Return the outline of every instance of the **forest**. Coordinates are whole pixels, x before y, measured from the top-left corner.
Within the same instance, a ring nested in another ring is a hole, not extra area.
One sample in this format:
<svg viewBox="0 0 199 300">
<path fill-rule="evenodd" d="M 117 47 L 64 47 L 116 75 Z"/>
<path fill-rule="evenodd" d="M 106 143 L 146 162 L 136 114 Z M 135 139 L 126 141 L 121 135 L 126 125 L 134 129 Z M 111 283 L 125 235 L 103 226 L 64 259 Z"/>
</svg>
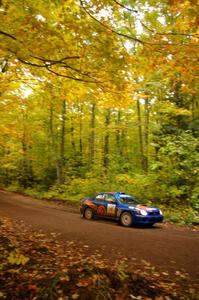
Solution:
<svg viewBox="0 0 199 300">
<path fill-rule="evenodd" d="M 163 0 L 159 1 L 145 0 L 64 0 L 1 0 L 0 5 L 0 133 L 0 186 L 5 188 L 41 198 L 51 198 L 75 201 L 102 191 L 124 191 L 147 203 L 156 203 L 166 211 L 173 210 L 172 222 L 199 223 L 198 211 L 199 207 L 199 166 L 199 132 L 199 4 L 197 0 Z M 186 217 L 178 212 L 179 206 Z"/>
</svg>

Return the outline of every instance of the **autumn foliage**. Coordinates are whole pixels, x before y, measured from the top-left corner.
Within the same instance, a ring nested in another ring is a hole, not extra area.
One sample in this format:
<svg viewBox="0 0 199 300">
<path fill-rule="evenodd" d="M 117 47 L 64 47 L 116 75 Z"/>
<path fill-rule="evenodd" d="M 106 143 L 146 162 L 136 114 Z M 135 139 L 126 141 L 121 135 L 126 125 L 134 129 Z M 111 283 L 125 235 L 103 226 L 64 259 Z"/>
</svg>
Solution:
<svg viewBox="0 0 199 300">
<path fill-rule="evenodd" d="M 60 198 L 77 201 L 102 190 L 123 191 L 133 194 L 141 200 L 157 202 L 168 208 L 183 206 L 182 211 L 189 211 L 189 219 L 183 223 L 199 223 L 198 211 L 199 207 L 198 170 L 199 91 L 198 86 L 199 67 L 198 60 L 199 33 L 198 26 L 198 1 L 149 1 L 81 0 L 77 1 L 21 0 L 1 0 L 0 5 L 0 134 L 0 184 L 4 187 L 42 198 Z"/>
</svg>

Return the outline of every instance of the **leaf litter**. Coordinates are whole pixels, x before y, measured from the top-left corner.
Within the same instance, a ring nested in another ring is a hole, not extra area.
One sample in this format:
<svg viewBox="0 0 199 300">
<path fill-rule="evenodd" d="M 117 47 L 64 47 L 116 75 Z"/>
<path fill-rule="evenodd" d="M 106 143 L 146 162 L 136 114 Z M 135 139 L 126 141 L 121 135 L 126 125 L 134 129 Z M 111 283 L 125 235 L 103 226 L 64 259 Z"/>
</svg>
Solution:
<svg viewBox="0 0 199 300">
<path fill-rule="evenodd" d="M 139 268 L 135 265 L 133 269 L 128 267 L 128 261 L 124 256 L 114 262 L 103 258 L 103 254 L 98 251 L 92 254 L 88 254 L 88 245 L 80 245 L 73 241 L 63 241 L 57 237 L 60 235 L 55 233 L 47 234 L 39 230 L 37 231 L 21 221 L 13 220 L 6 217 L 1 217 L 0 224 L 0 299 L 4 299 L 8 300 L 27 299 L 37 300 L 41 299 L 52 300 L 56 299 L 61 300 L 79 299 L 86 300 L 102 299 L 106 300 L 110 299 L 119 300 L 127 299 L 148 300 L 170 300 L 189 299 L 193 300 L 197 299 L 197 287 L 190 284 L 189 279 L 186 274 L 181 271 L 177 270 L 175 282 L 168 272 L 159 272 L 145 260 L 143 265 Z"/>
</svg>

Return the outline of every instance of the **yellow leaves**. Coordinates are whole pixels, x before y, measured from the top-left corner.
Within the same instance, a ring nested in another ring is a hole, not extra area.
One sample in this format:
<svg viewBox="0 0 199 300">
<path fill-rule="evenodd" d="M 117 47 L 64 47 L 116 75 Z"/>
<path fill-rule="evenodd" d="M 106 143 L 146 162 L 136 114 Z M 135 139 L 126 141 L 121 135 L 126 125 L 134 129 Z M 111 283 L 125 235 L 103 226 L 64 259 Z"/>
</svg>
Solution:
<svg viewBox="0 0 199 300">
<path fill-rule="evenodd" d="M 176 14 L 177 18 L 175 31 L 179 31 L 186 32 L 188 33 L 186 34 L 193 33 L 198 26 L 199 22 L 199 13 L 197 5 L 197 2 L 191 1 L 186 0 L 186 1 L 181 0 L 175 1 L 170 0 L 169 2 L 171 11 Z"/>
<path fill-rule="evenodd" d="M 182 0 L 170 0 L 168 1 L 169 3 L 170 9 L 173 11 L 183 11 L 188 9 L 193 8 L 198 5 L 196 4 L 198 3 L 194 3 L 194 1 L 184 0 L 186 1 Z"/>
<path fill-rule="evenodd" d="M 7 126 L 2 126 L 0 127 L 1 129 L 1 135 L 5 135 L 15 137 L 19 136 L 18 135 L 18 133 L 16 129 L 13 125 L 14 124 L 10 124 L 10 126 L 6 127 Z"/>
<path fill-rule="evenodd" d="M 16 265 L 14 264 L 19 265 L 25 265 L 29 260 L 29 258 L 24 256 L 23 253 L 22 255 L 18 249 L 14 251 L 9 254 L 8 258 L 8 262 L 11 264 Z"/>
<path fill-rule="evenodd" d="M 123 175 L 118 175 L 116 178 L 116 180 L 117 182 L 123 184 L 121 183 L 135 184 L 136 180 L 136 179 L 133 178 L 127 174 L 121 174 Z"/>
<path fill-rule="evenodd" d="M 184 94 L 189 93 L 193 92 L 191 91 L 193 90 L 189 90 L 191 89 L 186 85 L 182 85 L 181 90 Z"/>
<path fill-rule="evenodd" d="M 177 107 L 175 104 L 168 101 L 164 101 L 166 102 L 161 102 L 157 103 L 158 112 L 167 115 L 186 116 L 190 116 L 191 114 L 192 113 L 188 110 L 184 108 Z"/>
<path fill-rule="evenodd" d="M 75 300 L 79 298 L 79 294 L 78 293 L 74 293 L 71 297 L 73 297 L 71 298 Z"/>
<path fill-rule="evenodd" d="M 70 281 L 70 277 L 66 274 L 65 275 L 60 277 L 60 280 L 66 282 L 64 281 L 69 282 Z"/>
</svg>

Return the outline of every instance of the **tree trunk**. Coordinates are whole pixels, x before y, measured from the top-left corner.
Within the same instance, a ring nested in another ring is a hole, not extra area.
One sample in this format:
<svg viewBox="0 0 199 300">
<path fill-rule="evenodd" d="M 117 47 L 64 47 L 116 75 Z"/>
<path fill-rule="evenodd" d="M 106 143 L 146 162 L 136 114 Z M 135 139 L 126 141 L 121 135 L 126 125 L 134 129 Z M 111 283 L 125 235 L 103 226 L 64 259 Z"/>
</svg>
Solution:
<svg viewBox="0 0 199 300">
<path fill-rule="evenodd" d="M 144 108 L 145 106 L 144 116 L 145 120 L 144 125 L 144 170 L 147 174 L 148 172 L 148 142 L 149 126 L 149 100 L 147 95 L 147 98 L 145 100 L 145 104 Z"/>
<path fill-rule="evenodd" d="M 60 147 L 60 161 L 59 165 L 60 169 L 60 183 L 63 183 L 64 181 L 64 174 L 65 156 L 65 132 L 66 114 L 66 102 L 67 101 L 63 100 L 62 105 L 62 109 L 61 126 L 61 130 Z"/>
<path fill-rule="evenodd" d="M 116 125 L 117 126 L 116 129 L 116 140 L 117 154 L 121 155 L 121 150 L 120 135 L 120 127 L 121 115 L 121 111 L 118 111 Z"/>
<path fill-rule="evenodd" d="M 82 133 L 82 128 L 83 130 L 82 121 L 82 114 L 83 110 L 82 108 L 82 104 L 80 104 L 79 110 L 80 114 L 79 123 L 79 146 L 80 158 L 82 162 L 83 152 L 83 148 Z"/>
<path fill-rule="evenodd" d="M 25 128 L 23 128 L 23 134 L 21 143 L 22 145 L 22 153 L 23 157 L 22 160 L 21 177 L 20 183 L 25 189 L 28 186 L 27 181 L 28 183 L 28 179 L 27 177 L 28 173 L 27 158 L 27 148 L 26 141 Z"/>
<path fill-rule="evenodd" d="M 191 105 L 192 117 L 192 121 L 194 121 L 198 119 L 199 115 L 199 101 L 196 100 L 198 99 L 194 96 L 192 96 Z"/>
<path fill-rule="evenodd" d="M 104 152 L 104 163 L 105 173 L 107 173 L 109 165 L 109 156 L 108 158 L 109 154 L 109 131 L 108 127 L 110 124 L 110 117 L 111 113 L 110 109 L 107 109 L 107 111 L 105 121 L 105 126 L 106 130 L 105 135 Z"/>
<path fill-rule="evenodd" d="M 31 152 L 29 150 L 31 149 L 30 145 L 28 145 L 27 141 L 28 141 L 27 137 L 28 131 L 26 125 L 27 127 L 27 114 L 24 109 L 23 111 L 22 109 L 23 123 L 23 132 L 21 141 L 22 149 L 22 153 L 23 157 L 22 160 L 22 164 L 20 172 L 20 184 L 25 188 L 31 186 L 33 181 L 33 176 L 32 163 L 30 158 L 27 154 Z"/>
<path fill-rule="evenodd" d="M 137 108 L 138 124 L 138 134 L 140 149 L 140 159 L 142 171 L 143 169 L 145 172 L 144 154 L 143 140 L 142 131 L 142 120 L 141 116 L 140 103 L 138 99 L 137 102 Z"/>
<path fill-rule="evenodd" d="M 94 103 L 92 103 L 91 116 L 91 126 L 90 143 L 90 162 L 89 164 L 91 168 L 94 162 L 94 158 L 95 146 L 95 110 L 96 104 Z"/>
<path fill-rule="evenodd" d="M 71 144 L 73 153 L 75 156 L 76 150 L 76 148 L 74 136 L 74 128 L 73 123 L 73 119 L 71 116 L 71 126 L 70 130 L 71 134 Z"/>
<path fill-rule="evenodd" d="M 49 124 L 51 137 L 53 149 L 54 153 L 55 163 L 57 178 L 58 183 L 61 184 L 62 182 L 62 174 L 60 166 L 60 162 L 58 153 L 58 149 L 54 132 L 53 123 L 54 120 L 53 119 L 54 115 L 53 117 L 53 107 L 51 104 L 50 111 L 50 117 Z"/>
</svg>

